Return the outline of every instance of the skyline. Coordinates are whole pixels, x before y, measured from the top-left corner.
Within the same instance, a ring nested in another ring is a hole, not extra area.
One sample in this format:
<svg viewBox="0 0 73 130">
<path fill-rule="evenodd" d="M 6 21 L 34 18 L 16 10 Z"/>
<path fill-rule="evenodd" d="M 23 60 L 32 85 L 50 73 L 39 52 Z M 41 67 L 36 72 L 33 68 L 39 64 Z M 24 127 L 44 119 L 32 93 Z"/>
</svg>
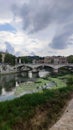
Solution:
<svg viewBox="0 0 73 130">
<path fill-rule="evenodd" d="M 33 56 L 37 55 L 40 56 L 51 56 L 56 55 L 56 56 L 60 55 L 64 56 L 73 55 L 73 28 L 72 30 L 73 24 L 73 1 L 71 0 L 45 0 L 39 1 L 41 0 L 20 0 L 22 1 L 14 0 L 0 0 L 0 51 L 5 51 L 7 50 L 8 52 L 17 56 L 24 56 L 28 55 Z"/>
</svg>

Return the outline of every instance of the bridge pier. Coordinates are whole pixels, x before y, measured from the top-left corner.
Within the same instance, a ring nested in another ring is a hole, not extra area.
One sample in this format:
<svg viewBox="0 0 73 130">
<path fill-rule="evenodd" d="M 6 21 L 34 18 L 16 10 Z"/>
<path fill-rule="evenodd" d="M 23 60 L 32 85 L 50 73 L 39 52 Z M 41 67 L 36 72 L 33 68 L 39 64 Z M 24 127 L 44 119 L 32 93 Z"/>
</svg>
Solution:
<svg viewBox="0 0 73 130">
<path fill-rule="evenodd" d="M 55 69 L 54 67 L 54 71 L 53 69 L 54 73 L 58 73 L 58 68 Z"/>
<path fill-rule="evenodd" d="M 27 70 L 25 71 L 24 72 L 24 76 L 27 77 L 29 76 L 29 71 Z"/>
<path fill-rule="evenodd" d="M 35 70 L 37 71 L 32 71 L 32 77 L 34 78 L 38 78 L 39 76 L 39 71 Z"/>
<path fill-rule="evenodd" d="M 21 64 L 21 58 L 19 58 L 19 64 Z"/>
</svg>

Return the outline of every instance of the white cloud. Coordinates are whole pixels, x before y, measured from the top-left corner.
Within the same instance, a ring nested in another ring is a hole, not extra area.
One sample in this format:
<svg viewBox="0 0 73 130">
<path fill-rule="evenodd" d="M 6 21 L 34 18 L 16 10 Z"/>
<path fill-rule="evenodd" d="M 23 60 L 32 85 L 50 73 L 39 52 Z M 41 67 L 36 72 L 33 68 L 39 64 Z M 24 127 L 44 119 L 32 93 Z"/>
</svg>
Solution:
<svg viewBox="0 0 73 130">
<path fill-rule="evenodd" d="M 9 42 L 14 49 L 15 51 L 16 56 L 17 54 L 20 55 L 32 55 L 33 52 L 35 55 L 43 56 L 52 55 L 68 55 L 73 53 L 71 52 L 73 52 L 71 48 L 73 48 L 73 46 L 70 46 L 72 47 L 67 49 L 61 50 L 55 50 L 50 48 L 48 44 L 48 41 L 35 39 L 36 38 L 31 38 L 31 37 L 27 35 L 22 32 L 18 31 L 20 32 L 13 33 L 9 32 L 3 32 L 5 31 L 1 32 L 0 33 L 0 37 L 1 35 L 0 42 L 1 40 L 0 45 L 0 50 L 4 50 L 2 51 L 6 50 L 6 42 Z"/>
<path fill-rule="evenodd" d="M 44 42 L 37 39 L 34 39 L 25 34 L 21 33 L 23 32 L 18 32 L 14 33 L 6 32 L 2 31 L 4 32 L 0 32 L 1 39 L 2 43 L 0 43 L 1 44 L 5 45 L 5 42 L 9 42 L 14 48 L 16 53 L 19 52 L 20 52 L 20 53 L 25 55 L 27 52 L 27 55 L 31 54 L 32 51 L 37 55 L 38 52 L 46 46 L 48 46 L 48 43 L 44 43 Z M 43 43 L 43 47 L 42 45 Z M 46 50 L 45 51 L 46 53 Z"/>
<path fill-rule="evenodd" d="M 15 33 L 4 31 L 0 31 L 0 50 L 3 50 L 3 52 L 6 48 L 6 42 L 8 42 L 14 48 L 16 56 L 17 54 L 22 55 L 29 55 L 33 54 L 42 56 L 51 55 L 66 55 L 73 54 L 72 47 L 73 49 L 73 43 L 72 28 L 73 22 L 72 24 L 73 18 L 73 13 L 71 13 L 73 11 L 72 7 L 70 11 L 70 7 L 72 6 L 73 2 L 69 4 L 68 0 L 67 1 L 67 4 L 66 1 L 66 0 L 48 0 L 50 1 L 46 0 L 36 0 L 19 0 L 21 1 L 15 0 L 0 0 L 0 24 L 3 24 L 8 23 L 13 26 L 16 30 L 16 32 Z M 36 33 L 27 34 L 27 32 L 25 29 L 23 32 L 22 28 L 25 23 L 25 22 L 28 23 L 26 24 L 31 26 L 29 27 L 27 26 L 27 29 L 34 26 L 35 32 Z M 64 39 L 63 34 L 66 36 L 66 40 L 69 44 L 64 44 Z M 22 14 L 22 17 L 19 16 L 21 15 L 15 15 L 15 18 L 13 12 Z M 24 3 L 30 3 L 28 4 L 29 9 L 28 9 L 26 5 L 26 9 L 25 8 Z M 24 13 L 26 13 L 27 10 L 28 12 L 28 18 Z M 66 12 L 68 7 L 68 16 Z M 53 47 L 51 49 L 50 45 L 50 43 Z M 56 38 L 60 36 L 60 39 Z M 64 48 L 67 46 L 68 45 L 68 48 Z M 15 11 L 19 11 L 20 12 L 15 12 Z M 66 16 L 66 19 L 63 17 Z M 26 17 L 27 17 L 27 21 L 24 20 L 26 20 Z M 69 38 L 69 37 L 71 37 L 70 41 Z M 61 48 L 61 47 L 63 47 L 62 51 Z M 29 8 L 31 11 L 30 13 Z M 62 41 L 63 41 L 63 43 L 60 42 Z M 70 14 L 72 15 L 70 16 L 69 14 Z M 37 7 L 35 6 L 38 5 Z M 48 8 L 49 5 L 49 10 Z M 46 18 L 45 16 L 46 13 Z M 67 40 L 68 37 L 68 42 Z M 66 3 L 66 5 L 64 4 Z M 62 12 L 63 10 L 63 14 Z M 62 40 L 60 40 L 61 38 Z M 60 43 L 60 45 L 58 44 Z M 17 8 L 19 9 L 16 9 Z M 59 45 L 59 48 L 58 46 Z"/>
</svg>

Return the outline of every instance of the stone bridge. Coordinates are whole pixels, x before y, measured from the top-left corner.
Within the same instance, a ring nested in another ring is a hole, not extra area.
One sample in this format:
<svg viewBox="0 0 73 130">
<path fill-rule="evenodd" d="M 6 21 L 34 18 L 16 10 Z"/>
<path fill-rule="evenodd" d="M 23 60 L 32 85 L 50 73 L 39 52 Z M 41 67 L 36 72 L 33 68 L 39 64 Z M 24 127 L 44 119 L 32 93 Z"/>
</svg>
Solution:
<svg viewBox="0 0 73 130">
<path fill-rule="evenodd" d="M 39 75 L 39 71 L 44 69 L 49 71 L 57 73 L 59 69 L 60 68 L 64 67 L 68 67 L 69 70 L 73 72 L 73 64 L 48 64 L 42 63 L 44 64 L 18 64 L 12 67 L 13 66 L 7 65 L 0 65 L 0 74 L 2 74 L 6 73 L 4 74 L 9 73 L 15 73 L 24 71 L 25 72 L 25 76 L 28 76 L 30 73 L 31 72 L 33 77 L 38 77 Z"/>
<path fill-rule="evenodd" d="M 20 69 L 25 70 L 33 70 L 31 71 L 35 70 L 38 71 L 41 67 L 41 69 L 45 67 L 49 67 L 53 69 L 54 72 L 57 72 L 59 68 L 66 67 L 73 68 L 73 64 L 67 64 L 69 63 L 65 64 L 48 64 L 42 63 L 44 64 L 22 64 L 14 65 L 16 66 L 13 68 L 18 69 L 22 70 Z"/>
</svg>

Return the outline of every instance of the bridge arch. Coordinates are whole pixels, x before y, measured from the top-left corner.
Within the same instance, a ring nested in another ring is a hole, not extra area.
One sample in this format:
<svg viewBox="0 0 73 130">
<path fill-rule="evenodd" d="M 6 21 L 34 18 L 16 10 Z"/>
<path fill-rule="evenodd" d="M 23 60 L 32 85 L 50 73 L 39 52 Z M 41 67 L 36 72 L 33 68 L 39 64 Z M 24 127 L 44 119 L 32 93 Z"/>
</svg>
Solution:
<svg viewBox="0 0 73 130">
<path fill-rule="evenodd" d="M 54 70 L 52 71 L 57 71 L 59 69 L 64 67 L 64 68 L 68 67 L 69 69 L 72 68 L 73 70 L 73 64 L 48 64 L 42 63 L 44 64 L 20 64 L 15 66 L 14 68 L 18 69 L 19 70 L 26 68 L 26 71 L 28 69 L 32 71 L 32 70 L 36 69 L 34 70 L 40 70 L 45 69 L 49 71 L 52 70 L 50 71 Z"/>
<path fill-rule="evenodd" d="M 73 66 L 65 65 L 60 67 L 59 66 L 58 71 L 64 73 L 69 72 L 73 72 Z"/>
<path fill-rule="evenodd" d="M 39 66 L 35 68 L 38 70 L 43 70 L 43 69 L 47 71 L 53 71 L 53 67 L 52 67 L 48 65 L 39 65 Z"/>
<path fill-rule="evenodd" d="M 30 66 L 26 65 L 21 65 L 17 67 L 18 72 L 19 71 L 28 70 L 32 70 L 32 68 Z"/>
</svg>

